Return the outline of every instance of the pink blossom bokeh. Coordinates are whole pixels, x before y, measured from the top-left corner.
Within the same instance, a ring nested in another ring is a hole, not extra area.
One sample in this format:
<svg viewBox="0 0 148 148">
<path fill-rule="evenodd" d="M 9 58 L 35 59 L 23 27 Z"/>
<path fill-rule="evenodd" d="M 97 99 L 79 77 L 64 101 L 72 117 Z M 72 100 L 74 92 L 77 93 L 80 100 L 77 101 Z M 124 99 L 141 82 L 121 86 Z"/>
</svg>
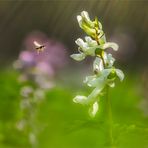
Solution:
<svg viewBox="0 0 148 148">
<path fill-rule="evenodd" d="M 44 33 L 40 32 L 32 32 L 26 37 L 23 43 L 22 50 L 19 55 L 18 60 L 14 63 L 14 67 L 20 71 L 21 73 L 19 80 L 23 81 L 31 80 L 38 84 L 41 87 L 49 88 L 52 85 L 54 77 L 59 71 L 62 68 L 67 64 L 68 59 L 67 52 L 67 48 L 61 43 L 53 39 L 49 39 Z M 45 46 L 45 50 L 42 52 L 41 52 L 38 54 L 33 43 L 35 41 L 36 41 L 40 44 Z"/>
</svg>

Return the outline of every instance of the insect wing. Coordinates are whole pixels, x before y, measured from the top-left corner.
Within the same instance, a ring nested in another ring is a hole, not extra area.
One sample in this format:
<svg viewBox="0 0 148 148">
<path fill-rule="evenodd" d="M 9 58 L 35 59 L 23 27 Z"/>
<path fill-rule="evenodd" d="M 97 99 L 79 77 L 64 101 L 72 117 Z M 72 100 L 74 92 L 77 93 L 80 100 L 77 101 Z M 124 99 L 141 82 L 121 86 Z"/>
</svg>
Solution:
<svg viewBox="0 0 148 148">
<path fill-rule="evenodd" d="M 43 45 L 41 45 L 36 41 L 33 42 L 36 47 L 39 47 Z"/>
</svg>

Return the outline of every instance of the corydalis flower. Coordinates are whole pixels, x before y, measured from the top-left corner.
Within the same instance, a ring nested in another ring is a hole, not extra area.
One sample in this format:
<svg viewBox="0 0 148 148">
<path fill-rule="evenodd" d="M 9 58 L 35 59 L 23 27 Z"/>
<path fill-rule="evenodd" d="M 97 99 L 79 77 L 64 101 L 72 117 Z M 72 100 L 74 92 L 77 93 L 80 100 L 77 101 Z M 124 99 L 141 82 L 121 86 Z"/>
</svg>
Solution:
<svg viewBox="0 0 148 148">
<path fill-rule="evenodd" d="M 45 35 L 41 33 L 35 32 L 28 36 L 24 42 L 24 50 L 20 52 L 18 60 L 14 63 L 15 68 L 19 70 L 20 70 L 21 74 L 20 79 L 21 81 L 25 81 L 30 80 L 36 83 L 39 87 L 44 88 L 49 88 L 53 86 L 53 81 L 52 81 L 55 75 L 58 71 L 60 69 L 66 64 L 66 58 L 67 60 L 66 53 L 66 49 L 64 45 L 54 40 L 48 39 Z M 35 41 L 39 43 L 43 43 L 45 46 L 46 47 L 44 51 L 39 53 L 39 54 L 36 52 L 33 41 Z"/>
<path fill-rule="evenodd" d="M 83 39 L 79 38 L 75 41 L 78 46 L 79 46 L 78 49 L 79 53 L 77 54 L 72 54 L 71 56 L 74 60 L 78 61 L 82 61 L 83 60 L 88 56 L 96 57 L 93 63 L 93 69 L 94 75 L 90 76 L 87 76 L 84 81 L 89 87 L 93 87 L 94 88 L 92 92 L 87 96 L 79 96 L 81 95 L 76 96 L 73 100 L 76 104 L 77 103 L 84 105 L 88 105 L 90 106 L 89 111 L 90 116 L 93 117 L 95 116 L 99 108 L 99 98 L 105 87 L 114 87 L 115 85 L 115 80 L 118 76 L 121 81 L 124 79 L 124 75 L 122 71 L 120 69 L 116 69 L 113 65 L 115 61 L 115 60 L 110 53 L 109 55 L 106 51 L 107 48 L 111 48 L 115 51 L 119 50 L 118 49 L 118 45 L 112 42 L 108 42 L 107 43 L 106 38 L 101 24 L 96 17 L 94 21 L 91 21 L 87 12 L 85 11 L 84 11 L 80 13 L 82 14 L 77 16 L 77 19 L 80 27 L 85 31 L 88 36 L 85 37 L 85 42 Z"/>
<path fill-rule="evenodd" d="M 98 29 L 102 29 L 102 27 L 101 23 L 98 22 L 97 18 L 93 21 L 91 21 L 89 17 L 88 12 L 84 11 L 82 11 L 80 16 L 79 14 L 77 17 L 77 18 L 79 25 L 88 35 L 92 37 L 96 37 L 96 30 Z M 98 32 L 99 34 L 99 31 Z"/>
<path fill-rule="evenodd" d="M 42 102 L 46 99 L 45 95 L 46 95 L 47 90 L 54 86 L 54 77 L 55 75 L 66 63 L 67 58 L 66 53 L 65 46 L 60 43 L 54 40 L 48 39 L 48 37 L 42 33 L 38 32 L 33 32 L 26 38 L 23 45 L 23 49 L 20 53 L 18 59 L 14 64 L 15 68 L 20 71 L 20 75 L 19 80 L 22 82 L 26 82 L 28 83 L 23 83 L 23 84 L 20 91 L 21 99 L 20 103 L 21 115 L 22 115 L 21 119 L 17 122 L 16 127 L 28 136 L 28 139 L 32 147 L 37 147 L 38 138 L 37 140 L 37 138 L 40 131 L 39 124 L 37 120 L 36 119 L 39 107 Z M 31 82 L 31 86 L 29 82 Z M 38 54 L 39 51 L 40 53 Z"/>
</svg>

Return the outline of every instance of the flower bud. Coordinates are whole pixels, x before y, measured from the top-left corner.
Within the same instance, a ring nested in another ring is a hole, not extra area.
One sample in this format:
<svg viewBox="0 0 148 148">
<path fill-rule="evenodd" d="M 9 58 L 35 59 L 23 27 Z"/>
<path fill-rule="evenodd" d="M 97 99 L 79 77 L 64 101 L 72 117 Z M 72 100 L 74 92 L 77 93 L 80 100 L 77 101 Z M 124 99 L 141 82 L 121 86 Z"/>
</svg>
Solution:
<svg viewBox="0 0 148 148">
<path fill-rule="evenodd" d="M 113 68 L 112 70 L 108 76 L 107 78 L 110 79 L 115 79 L 116 75 L 116 72 Z"/>
</svg>

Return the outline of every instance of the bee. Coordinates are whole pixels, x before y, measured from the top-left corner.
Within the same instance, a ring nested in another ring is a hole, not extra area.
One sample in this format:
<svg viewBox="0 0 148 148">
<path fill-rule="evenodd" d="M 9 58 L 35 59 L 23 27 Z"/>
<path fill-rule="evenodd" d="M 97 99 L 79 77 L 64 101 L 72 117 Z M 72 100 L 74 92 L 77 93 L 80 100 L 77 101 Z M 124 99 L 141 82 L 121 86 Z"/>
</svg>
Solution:
<svg viewBox="0 0 148 148">
<path fill-rule="evenodd" d="M 40 44 L 36 41 L 33 42 L 38 53 L 42 52 L 43 50 L 44 52 L 45 46 Z"/>
</svg>

